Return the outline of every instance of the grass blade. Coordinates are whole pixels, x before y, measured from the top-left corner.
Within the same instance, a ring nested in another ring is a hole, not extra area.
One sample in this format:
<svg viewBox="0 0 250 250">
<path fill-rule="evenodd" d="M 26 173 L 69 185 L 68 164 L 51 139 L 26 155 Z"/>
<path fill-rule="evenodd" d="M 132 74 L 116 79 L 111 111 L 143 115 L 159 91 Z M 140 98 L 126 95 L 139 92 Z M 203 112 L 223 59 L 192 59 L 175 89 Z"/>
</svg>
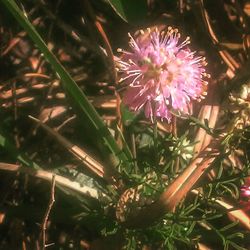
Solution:
<svg viewBox="0 0 250 250">
<path fill-rule="evenodd" d="M 29 21 L 23 14 L 17 5 L 13 0 L 1 0 L 7 8 L 12 14 L 16 19 L 21 26 L 25 29 L 31 38 L 35 43 L 49 63 L 50 63 L 61 79 L 64 88 L 66 92 L 71 99 L 74 105 L 83 112 L 87 116 L 89 124 L 95 129 L 108 147 L 111 152 L 118 158 L 119 162 L 125 163 L 124 162 L 128 163 L 128 159 L 125 153 L 120 149 L 115 140 L 101 118 L 98 114 L 85 95 L 78 86 L 54 55 L 47 47 L 45 43 L 33 26 Z M 82 122 L 86 122 L 86 120 Z"/>
</svg>

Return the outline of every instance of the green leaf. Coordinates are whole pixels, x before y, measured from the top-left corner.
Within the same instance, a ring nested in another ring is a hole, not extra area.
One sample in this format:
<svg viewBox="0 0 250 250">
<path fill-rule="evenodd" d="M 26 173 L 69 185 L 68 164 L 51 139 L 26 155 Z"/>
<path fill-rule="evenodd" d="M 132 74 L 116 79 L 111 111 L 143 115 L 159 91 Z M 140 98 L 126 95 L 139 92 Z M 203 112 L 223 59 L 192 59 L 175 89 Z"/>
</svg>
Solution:
<svg viewBox="0 0 250 250">
<path fill-rule="evenodd" d="M 139 143 L 139 147 L 137 148 L 141 148 L 139 149 L 147 147 L 151 147 L 155 144 L 154 143 L 152 136 L 149 135 L 145 133 L 142 133 L 140 142 Z"/>
<path fill-rule="evenodd" d="M 120 108 L 121 109 L 122 121 L 125 126 L 129 126 L 136 118 L 138 116 L 134 113 L 129 111 L 128 107 L 121 103 Z"/>
<path fill-rule="evenodd" d="M 108 0 L 108 1 L 117 14 L 125 21 L 130 23 L 137 22 L 138 22 L 146 18 L 147 12 L 147 1 L 145 0 Z"/>
<path fill-rule="evenodd" d="M 13 0 L 1 0 L 23 28 L 27 31 L 28 34 L 43 54 L 46 59 L 53 67 L 55 71 L 61 79 L 64 88 L 66 92 L 70 98 L 72 102 L 74 107 L 81 112 L 86 115 L 87 119 L 82 119 L 81 122 L 87 124 L 98 134 L 100 138 L 101 144 L 103 144 L 102 138 L 106 144 L 113 155 L 113 156 L 117 157 L 120 162 L 124 163 L 128 163 L 128 160 L 124 152 L 120 149 L 115 140 L 99 115 L 87 98 L 69 74 L 54 55 L 48 48 L 38 33 Z M 81 116 L 78 118 L 81 119 Z"/>
</svg>

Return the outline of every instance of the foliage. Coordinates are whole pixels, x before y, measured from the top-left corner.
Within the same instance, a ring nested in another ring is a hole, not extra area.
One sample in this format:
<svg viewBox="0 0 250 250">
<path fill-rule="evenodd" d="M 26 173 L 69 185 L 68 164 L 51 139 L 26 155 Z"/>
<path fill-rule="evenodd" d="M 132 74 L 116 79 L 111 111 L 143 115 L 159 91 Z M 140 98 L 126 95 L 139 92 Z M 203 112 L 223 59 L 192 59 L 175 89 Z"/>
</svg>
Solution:
<svg viewBox="0 0 250 250">
<path fill-rule="evenodd" d="M 241 187 L 249 182 L 249 106 L 249 17 L 247 1 L 160 1 L 129 1 L 117 0 L 101 1 L 28 1 L 0 0 L 0 6 L 4 11 L 0 19 L 0 36 L 4 38 L 0 51 L 1 56 L 0 111 L 1 118 L 0 131 L 0 198 L 0 249 L 44 249 L 42 230 L 46 230 L 46 242 L 51 249 L 203 249 L 249 249 L 249 216 L 250 198 L 242 195 Z M 133 112 L 123 102 L 125 83 L 119 83 L 116 68 L 117 55 L 115 51 L 119 47 L 127 48 L 127 32 L 158 26 L 158 30 L 165 30 L 169 25 L 179 28 L 181 34 L 191 37 L 193 50 L 199 55 L 205 56 L 208 63 L 206 70 L 211 74 L 205 100 L 192 103 L 193 115 L 170 110 L 172 121 L 161 119 L 146 119 L 143 111 Z M 52 206 L 48 220 L 41 224 L 50 205 Z M 50 184 L 53 180 L 55 175 L 55 189 Z M 50 202 L 55 194 L 55 204 Z"/>
</svg>

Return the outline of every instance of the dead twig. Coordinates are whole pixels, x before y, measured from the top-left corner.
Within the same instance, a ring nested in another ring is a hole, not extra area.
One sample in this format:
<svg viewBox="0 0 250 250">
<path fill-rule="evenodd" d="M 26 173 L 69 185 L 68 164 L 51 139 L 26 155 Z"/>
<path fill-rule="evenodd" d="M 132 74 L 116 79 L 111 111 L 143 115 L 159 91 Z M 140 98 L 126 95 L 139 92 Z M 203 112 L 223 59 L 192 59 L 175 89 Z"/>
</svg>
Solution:
<svg viewBox="0 0 250 250">
<path fill-rule="evenodd" d="M 55 185 L 56 181 L 55 179 L 55 175 L 53 175 L 52 178 L 51 190 L 49 203 L 44 217 L 43 220 L 41 228 L 41 249 L 43 250 L 47 247 L 46 242 L 46 232 L 48 220 L 51 210 L 55 201 Z"/>
</svg>

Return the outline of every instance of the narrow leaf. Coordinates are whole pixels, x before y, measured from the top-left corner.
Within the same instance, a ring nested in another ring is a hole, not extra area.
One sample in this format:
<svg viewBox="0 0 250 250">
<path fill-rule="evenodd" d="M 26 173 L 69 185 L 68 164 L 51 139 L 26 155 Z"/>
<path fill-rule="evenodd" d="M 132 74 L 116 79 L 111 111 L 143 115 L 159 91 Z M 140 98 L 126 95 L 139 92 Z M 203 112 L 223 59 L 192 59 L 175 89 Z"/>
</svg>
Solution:
<svg viewBox="0 0 250 250">
<path fill-rule="evenodd" d="M 52 65 L 54 69 L 62 80 L 63 86 L 66 92 L 71 99 L 75 107 L 82 111 L 87 116 L 88 120 L 83 122 L 89 122 L 90 126 L 94 128 L 96 132 L 100 135 L 100 139 L 103 139 L 110 150 L 119 160 L 120 162 L 124 163 L 124 162 L 128 163 L 128 160 L 125 154 L 119 147 L 113 137 L 97 112 L 88 100 L 87 98 L 72 78 L 60 63 L 54 55 L 47 47 L 45 43 L 35 29 L 28 19 L 24 16 L 22 12 L 13 0 L 1 0 L 4 4 L 17 20 L 22 27 L 24 28 L 43 54 L 47 61 Z"/>
<path fill-rule="evenodd" d="M 138 22 L 145 18 L 147 14 L 147 1 L 145 0 L 108 0 L 108 1 L 117 14 L 125 21 L 128 22 Z"/>
</svg>

